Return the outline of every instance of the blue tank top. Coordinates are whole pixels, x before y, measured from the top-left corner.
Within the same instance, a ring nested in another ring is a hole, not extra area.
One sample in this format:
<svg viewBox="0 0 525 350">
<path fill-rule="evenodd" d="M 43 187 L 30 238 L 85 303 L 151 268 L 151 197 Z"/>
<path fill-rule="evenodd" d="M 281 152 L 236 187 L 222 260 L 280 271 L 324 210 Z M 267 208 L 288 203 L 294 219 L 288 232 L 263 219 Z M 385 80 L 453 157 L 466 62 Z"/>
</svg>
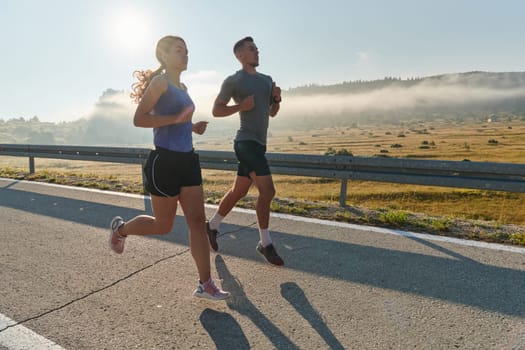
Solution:
<svg viewBox="0 0 525 350">
<path fill-rule="evenodd" d="M 183 123 L 170 125 L 153 129 L 155 146 L 179 152 L 188 152 L 193 149 L 192 136 L 192 121 Z M 166 92 L 161 95 L 154 108 L 154 113 L 160 115 L 178 114 L 186 107 L 194 104 L 188 93 L 185 91 L 168 82 L 168 88 Z"/>
</svg>

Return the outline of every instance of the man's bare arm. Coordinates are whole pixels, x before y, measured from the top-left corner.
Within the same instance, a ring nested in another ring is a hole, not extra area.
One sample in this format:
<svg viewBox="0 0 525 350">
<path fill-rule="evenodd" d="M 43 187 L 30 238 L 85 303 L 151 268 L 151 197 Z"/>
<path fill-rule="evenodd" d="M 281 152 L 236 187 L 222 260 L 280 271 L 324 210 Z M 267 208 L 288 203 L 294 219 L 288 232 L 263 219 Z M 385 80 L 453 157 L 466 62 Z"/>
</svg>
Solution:
<svg viewBox="0 0 525 350">
<path fill-rule="evenodd" d="M 270 112 L 269 113 L 271 117 L 275 117 L 277 114 L 280 108 L 281 96 L 281 87 L 277 86 L 275 82 L 272 82 L 272 96 L 273 102 L 270 108 Z"/>
<path fill-rule="evenodd" d="M 226 101 L 219 98 L 216 99 L 213 108 L 212 113 L 214 117 L 226 117 L 239 112 L 244 111 L 248 111 L 254 108 L 254 97 L 255 96 L 251 95 L 242 100 L 239 104 L 228 106 Z"/>
<path fill-rule="evenodd" d="M 271 105 L 270 110 L 270 112 L 269 113 L 271 117 L 275 117 L 277 114 L 280 108 L 280 102 L 275 102 Z"/>
</svg>

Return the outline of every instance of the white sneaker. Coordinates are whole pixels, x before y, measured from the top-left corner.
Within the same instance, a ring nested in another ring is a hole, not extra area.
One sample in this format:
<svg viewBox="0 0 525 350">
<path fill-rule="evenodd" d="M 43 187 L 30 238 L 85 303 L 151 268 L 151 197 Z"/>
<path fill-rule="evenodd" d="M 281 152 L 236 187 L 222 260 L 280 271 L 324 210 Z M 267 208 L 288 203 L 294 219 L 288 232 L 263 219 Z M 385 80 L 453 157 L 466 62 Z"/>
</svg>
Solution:
<svg viewBox="0 0 525 350">
<path fill-rule="evenodd" d="M 110 235 L 109 244 L 111 249 L 116 253 L 120 254 L 123 253 L 126 236 L 121 235 L 119 232 L 120 227 L 125 223 L 123 219 L 119 216 L 112 219 L 110 226 Z"/>
<path fill-rule="evenodd" d="M 192 293 L 196 297 L 204 298 L 212 300 L 223 300 L 230 297 L 230 293 L 219 288 L 215 285 L 214 281 L 210 277 L 209 281 L 203 284 L 199 282 L 197 289 Z"/>
</svg>

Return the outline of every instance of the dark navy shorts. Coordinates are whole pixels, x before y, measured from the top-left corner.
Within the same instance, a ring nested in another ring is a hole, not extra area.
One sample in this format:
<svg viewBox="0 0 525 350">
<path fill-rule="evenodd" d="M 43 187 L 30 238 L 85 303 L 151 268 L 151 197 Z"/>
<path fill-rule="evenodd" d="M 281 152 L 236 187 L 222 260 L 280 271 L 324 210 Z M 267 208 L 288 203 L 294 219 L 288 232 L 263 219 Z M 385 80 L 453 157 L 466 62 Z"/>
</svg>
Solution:
<svg viewBox="0 0 525 350">
<path fill-rule="evenodd" d="M 198 153 L 192 152 L 177 152 L 157 147 L 156 149 L 151 151 L 143 169 L 145 181 L 145 187 L 150 194 L 165 197 L 173 197 L 179 195 L 182 187 L 197 186 L 202 185 L 202 176 Z"/>
<path fill-rule="evenodd" d="M 239 162 L 237 174 L 238 176 L 249 177 L 250 172 L 255 172 L 256 176 L 272 175 L 265 155 L 266 151 L 266 146 L 254 141 L 234 141 L 234 148 L 236 156 Z"/>
</svg>

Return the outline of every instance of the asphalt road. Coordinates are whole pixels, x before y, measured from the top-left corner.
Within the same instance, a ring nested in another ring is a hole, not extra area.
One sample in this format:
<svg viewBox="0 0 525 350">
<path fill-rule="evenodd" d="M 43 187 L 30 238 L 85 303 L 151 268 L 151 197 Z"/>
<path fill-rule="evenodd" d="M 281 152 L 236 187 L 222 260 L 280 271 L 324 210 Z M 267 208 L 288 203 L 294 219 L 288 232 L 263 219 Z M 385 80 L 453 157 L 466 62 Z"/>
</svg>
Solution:
<svg viewBox="0 0 525 350">
<path fill-rule="evenodd" d="M 235 210 L 225 220 L 219 240 L 220 252 L 211 254 L 213 275 L 222 278 L 224 288 L 234 294 L 228 301 L 216 302 L 193 299 L 191 295 L 196 285 L 196 271 L 188 246 L 187 228 L 182 216 L 177 216 L 174 228 L 167 236 L 129 237 L 123 256 L 115 255 L 108 250 L 109 221 L 117 214 L 127 218 L 149 211 L 149 202 L 144 197 L 0 179 L 0 314 L 6 321 L 0 324 L 0 349 L 261 349 L 525 349 L 525 249 L 486 244 L 472 245 L 465 241 L 377 229 L 276 215 L 271 220 L 272 236 L 278 250 L 285 260 L 285 266 L 280 268 L 266 264 L 254 249 L 258 238 L 253 211 Z M 34 345 L 25 345 L 24 333 L 35 339 Z M 210 217 L 214 208 L 207 208 Z"/>
</svg>

